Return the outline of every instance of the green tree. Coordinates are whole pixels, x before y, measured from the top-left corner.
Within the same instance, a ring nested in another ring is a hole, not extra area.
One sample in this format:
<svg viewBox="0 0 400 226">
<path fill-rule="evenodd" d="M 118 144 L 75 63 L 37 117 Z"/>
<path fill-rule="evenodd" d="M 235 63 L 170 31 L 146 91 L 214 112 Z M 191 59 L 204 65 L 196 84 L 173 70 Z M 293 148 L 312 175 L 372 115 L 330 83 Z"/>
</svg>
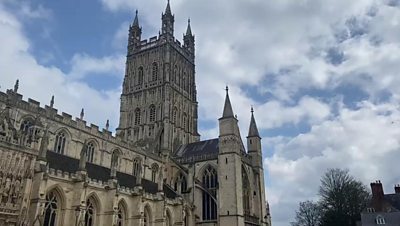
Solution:
<svg viewBox="0 0 400 226">
<path fill-rule="evenodd" d="M 349 175 L 348 170 L 334 169 L 329 169 L 323 176 L 321 180 L 321 184 L 319 188 L 320 201 L 321 205 L 321 224 L 324 226 L 335 226 L 339 225 L 344 226 L 355 226 L 357 221 L 360 220 L 360 213 L 365 207 L 370 197 L 369 193 L 364 185 L 353 177 Z"/>
<path fill-rule="evenodd" d="M 320 220 L 321 214 L 320 207 L 318 204 L 311 201 L 306 201 L 304 202 L 300 202 L 299 204 L 299 208 L 296 212 L 295 222 L 290 223 L 293 226 L 319 226 L 320 224 Z"/>
</svg>

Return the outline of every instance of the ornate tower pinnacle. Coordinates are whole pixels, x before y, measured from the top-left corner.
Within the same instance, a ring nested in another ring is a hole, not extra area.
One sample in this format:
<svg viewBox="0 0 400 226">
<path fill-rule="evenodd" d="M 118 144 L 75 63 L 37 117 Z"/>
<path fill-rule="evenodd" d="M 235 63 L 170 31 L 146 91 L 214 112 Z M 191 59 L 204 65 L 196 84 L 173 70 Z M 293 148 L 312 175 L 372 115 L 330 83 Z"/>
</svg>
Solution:
<svg viewBox="0 0 400 226">
<path fill-rule="evenodd" d="M 254 111 L 252 106 L 251 109 L 251 118 L 250 122 L 249 129 L 248 137 L 260 137 L 259 134 L 258 130 L 254 116 Z"/>
<path fill-rule="evenodd" d="M 185 33 L 183 37 L 184 43 L 184 47 L 191 53 L 193 58 L 194 58 L 195 48 L 195 42 L 194 35 L 192 34 L 190 22 L 190 18 L 189 17 L 187 26 L 186 35 Z"/>
<path fill-rule="evenodd" d="M 136 9 L 135 16 L 133 23 L 130 25 L 129 29 L 128 48 L 128 55 L 131 55 L 135 49 L 139 44 L 141 40 L 142 29 L 139 25 L 138 12 Z"/>
<path fill-rule="evenodd" d="M 174 15 L 172 15 L 171 11 L 170 4 L 169 0 L 167 1 L 167 5 L 165 11 L 162 15 L 162 29 L 161 34 L 167 37 L 167 40 L 173 40 L 174 26 Z"/>
<path fill-rule="evenodd" d="M 226 95 L 224 107 L 222 118 L 225 118 L 234 117 L 234 116 L 230 100 L 228 90 L 229 90 L 227 85 L 226 88 Z"/>
</svg>

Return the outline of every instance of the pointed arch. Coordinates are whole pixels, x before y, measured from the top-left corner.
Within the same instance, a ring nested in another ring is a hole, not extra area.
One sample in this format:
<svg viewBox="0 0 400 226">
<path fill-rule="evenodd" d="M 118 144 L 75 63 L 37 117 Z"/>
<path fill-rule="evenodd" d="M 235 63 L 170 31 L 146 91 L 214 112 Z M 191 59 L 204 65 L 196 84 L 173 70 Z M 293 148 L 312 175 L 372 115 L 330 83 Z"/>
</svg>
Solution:
<svg viewBox="0 0 400 226">
<path fill-rule="evenodd" d="M 117 226 L 126 226 L 127 217 L 127 204 L 125 200 L 123 199 L 122 199 L 118 202 L 117 213 Z"/>
<path fill-rule="evenodd" d="M 190 224 L 191 215 L 188 207 L 185 205 L 183 209 L 183 226 L 189 226 Z"/>
<path fill-rule="evenodd" d="M 149 107 L 149 121 L 152 122 L 156 121 L 157 116 L 156 115 L 156 108 L 154 104 L 151 104 Z"/>
<path fill-rule="evenodd" d="M 158 78 L 158 66 L 157 62 L 153 62 L 152 67 L 152 81 L 156 81 Z"/>
<path fill-rule="evenodd" d="M 137 85 L 141 85 L 143 84 L 144 76 L 144 71 L 142 66 L 141 65 L 138 69 Z"/>
<path fill-rule="evenodd" d="M 86 209 L 84 219 L 84 226 L 91 226 L 100 225 L 99 219 L 100 207 L 100 200 L 95 192 L 91 192 L 93 193 L 89 194 L 87 199 L 86 200 Z"/>
<path fill-rule="evenodd" d="M 203 173 L 202 174 L 202 185 L 204 189 L 202 193 L 202 212 L 203 220 L 216 220 L 217 218 L 217 204 L 215 200 L 216 194 L 217 194 L 218 184 L 218 176 L 216 168 L 212 167 L 211 165 L 207 165 L 204 169 Z"/>
<path fill-rule="evenodd" d="M 182 194 L 183 193 L 187 191 L 187 179 L 185 175 L 185 174 L 182 173 L 182 171 L 178 171 L 180 172 L 176 175 L 175 180 L 174 187 L 175 191 L 177 191 Z"/>
<path fill-rule="evenodd" d="M 135 157 L 133 161 L 133 175 L 136 177 L 141 177 L 142 169 L 142 161 L 141 157 Z"/>
<path fill-rule="evenodd" d="M 151 180 L 154 182 L 156 182 L 157 176 L 159 169 L 159 167 L 157 163 L 153 163 L 151 167 L 151 173 L 152 175 Z"/>
<path fill-rule="evenodd" d="M 87 162 L 94 163 L 95 159 L 96 151 L 98 148 L 98 143 L 93 139 L 88 139 L 90 140 L 86 141 L 86 154 L 85 152 Z"/>
<path fill-rule="evenodd" d="M 61 224 L 63 220 L 63 209 L 65 209 L 65 195 L 62 189 L 57 185 L 55 185 L 55 186 L 49 189 L 46 193 L 45 198 L 44 215 L 43 222 L 43 226 L 55 226 Z"/>
<path fill-rule="evenodd" d="M 141 122 L 141 112 L 140 108 L 136 108 L 135 111 L 134 116 L 135 114 L 134 125 L 139 125 Z"/>
<path fill-rule="evenodd" d="M 152 226 L 153 221 L 152 218 L 152 212 L 151 208 L 149 204 L 146 204 L 144 208 L 144 210 L 143 214 L 144 214 L 143 218 L 144 226 Z"/>
<path fill-rule="evenodd" d="M 173 218 L 170 210 L 168 209 L 170 208 L 166 208 L 166 211 L 165 216 L 166 216 L 165 220 L 166 224 L 164 225 L 169 226 L 170 226 L 174 225 Z"/>
<path fill-rule="evenodd" d="M 111 157 L 111 166 L 112 170 L 114 168 L 118 171 L 120 163 L 120 157 L 122 156 L 122 152 L 118 149 L 114 149 L 112 152 Z"/>
<path fill-rule="evenodd" d="M 53 151 L 60 154 L 65 154 L 66 150 L 67 150 L 68 142 L 71 138 L 71 134 L 69 133 L 68 129 L 64 128 L 61 128 L 57 130 L 55 134 L 56 134 L 55 139 Z"/>
</svg>

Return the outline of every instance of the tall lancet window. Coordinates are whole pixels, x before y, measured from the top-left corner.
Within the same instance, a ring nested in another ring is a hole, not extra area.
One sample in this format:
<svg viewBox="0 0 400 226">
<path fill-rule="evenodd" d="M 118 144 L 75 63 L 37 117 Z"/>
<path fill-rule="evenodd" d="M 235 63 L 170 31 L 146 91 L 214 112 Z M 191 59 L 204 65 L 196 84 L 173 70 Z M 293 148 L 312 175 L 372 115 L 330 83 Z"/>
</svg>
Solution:
<svg viewBox="0 0 400 226">
<path fill-rule="evenodd" d="M 133 162 L 133 174 L 135 177 L 139 177 L 141 174 L 142 167 L 141 164 L 141 159 L 139 158 L 135 158 Z"/>
<path fill-rule="evenodd" d="M 118 205 L 117 214 L 117 224 L 115 225 L 120 226 L 124 226 L 125 224 L 126 215 L 126 211 L 125 207 L 122 203 L 121 201 Z"/>
<path fill-rule="evenodd" d="M 216 220 L 217 218 L 217 206 L 216 202 L 217 186 L 218 181 L 217 172 L 213 167 L 209 166 L 205 169 L 202 179 L 203 187 L 206 189 L 203 191 L 202 198 L 202 204 L 203 220 Z"/>
<path fill-rule="evenodd" d="M 141 85 L 143 84 L 144 76 L 143 67 L 139 67 L 138 70 L 138 72 L 137 85 Z"/>
<path fill-rule="evenodd" d="M 86 208 L 84 222 L 85 220 L 85 226 L 94 226 L 96 215 L 96 210 L 93 198 L 91 197 L 87 200 L 86 204 Z"/>
<path fill-rule="evenodd" d="M 135 125 L 139 125 L 141 122 L 141 112 L 139 108 L 138 107 L 135 111 L 135 118 L 134 123 Z"/>
<path fill-rule="evenodd" d="M 246 172 L 244 168 L 242 166 L 242 188 L 243 196 L 242 194 L 243 200 L 243 204 L 244 214 L 246 215 L 250 215 L 250 197 L 251 199 L 250 192 L 250 185 L 248 177 Z"/>
<path fill-rule="evenodd" d="M 45 208 L 44 213 L 44 217 L 43 226 L 54 226 L 58 225 L 58 221 L 60 216 L 60 199 L 56 192 L 54 191 L 50 191 L 46 196 Z"/>
<path fill-rule="evenodd" d="M 94 161 L 94 154 L 95 148 L 94 141 L 93 143 L 92 141 L 87 144 L 86 156 L 87 162 L 93 163 Z"/>
<path fill-rule="evenodd" d="M 154 122 L 156 119 L 156 109 L 154 105 L 151 105 L 149 109 L 149 113 L 150 117 L 149 116 L 150 122 Z"/>
<path fill-rule="evenodd" d="M 66 143 L 66 135 L 64 131 L 61 131 L 57 133 L 55 141 L 54 151 L 61 154 L 64 154 L 64 151 Z"/>
<path fill-rule="evenodd" d="M 152 172 L 152 181 L 155 182 L 156 182 L 157 176 L 157 175 L 159 168 L 157 164 L 155 163 L 154 163 L 151 168 Z"/>
<path fill-rule="evenodd" d="M 156 81 L 158 77 L 158 65 L 155 61 L 152 65 L 152 81 Z"/>
</svg>

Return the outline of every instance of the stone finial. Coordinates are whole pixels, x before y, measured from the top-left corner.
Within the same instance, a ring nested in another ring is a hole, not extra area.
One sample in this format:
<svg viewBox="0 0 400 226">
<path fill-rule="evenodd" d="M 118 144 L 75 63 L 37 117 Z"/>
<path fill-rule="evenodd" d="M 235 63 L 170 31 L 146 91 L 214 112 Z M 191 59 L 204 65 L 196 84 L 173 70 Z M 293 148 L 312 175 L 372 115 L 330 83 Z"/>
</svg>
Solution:
<svg viewBox="0 0 400 226">
<path fill-rule="evenodd" d="M 54 95 L 52 95 L 50 103 L 50 107 L 53 108 L 54 104 Z"/>
<path fill-rule="evenodd" d="M 109 130 L 109 119 L 107 119 L 105 127 L 106 130 Z"/>
<path fill-rule="evenodd" d="M 19 79 L 17 79 L 14 86 L 14 92 L 17 93 L 18 92 L 19 84 Z"/>
<path fill-rule="evenodd" d="M 81 111 L 80 115 L 80 119 L 83 120 L 84 116 L 84 108 L 82 108 Z"/>
</svg>

